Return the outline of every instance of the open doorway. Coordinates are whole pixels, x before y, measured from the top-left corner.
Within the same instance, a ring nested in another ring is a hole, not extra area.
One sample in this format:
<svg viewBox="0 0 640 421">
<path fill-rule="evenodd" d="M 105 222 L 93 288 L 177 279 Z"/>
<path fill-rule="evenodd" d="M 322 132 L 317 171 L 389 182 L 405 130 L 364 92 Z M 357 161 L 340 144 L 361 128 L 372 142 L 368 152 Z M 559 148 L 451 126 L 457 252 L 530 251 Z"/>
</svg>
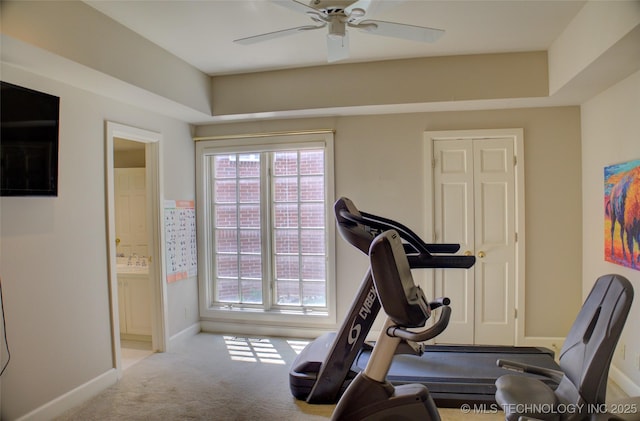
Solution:
<svg viewBox="0 0 640 421">
<path fill-rule="evenodd" d="M 125 370 L 139 361 L 152 354 L 151 307 L 152 298 L 150 285 L 149 268 L 153 260 L 149 253 L 153 245 L 149 243 L 147 208 L 147 192 L 145 154 L 145 143 L 119 138 L 114 138 L 114 197 L 116 237 L 116 267 L 118 295 L 118 306 L 122 369 Z"/>
<path fill-rule="evenodd" d="M 161 235 L 160 177 L 159 146 L 160 134 L 107 121 L 106 150 L 109 267 L 112 329 L 113 364 L 121 376 L 123 370 L 154 352 L 165 351 L 165 336 L 164 331 L 166 310 L 163 304 L 165 292 L 162 280 Z"/>
</svg>

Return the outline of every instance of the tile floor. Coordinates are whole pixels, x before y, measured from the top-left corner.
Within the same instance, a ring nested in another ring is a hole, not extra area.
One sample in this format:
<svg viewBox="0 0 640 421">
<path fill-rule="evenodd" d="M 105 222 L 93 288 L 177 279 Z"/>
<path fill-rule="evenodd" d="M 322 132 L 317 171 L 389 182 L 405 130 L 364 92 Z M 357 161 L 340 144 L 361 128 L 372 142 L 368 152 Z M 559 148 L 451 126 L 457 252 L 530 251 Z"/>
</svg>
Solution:
<svg viewBox="0 0 640 421">
<path fill-rule="evenodd" d="M 123 370 L 126 370 L 138 362 L 153 354 L 151 343 L 152 342 L 126 340 L 121 340 L 121 352 L 122 366 Z"/>
</svg>

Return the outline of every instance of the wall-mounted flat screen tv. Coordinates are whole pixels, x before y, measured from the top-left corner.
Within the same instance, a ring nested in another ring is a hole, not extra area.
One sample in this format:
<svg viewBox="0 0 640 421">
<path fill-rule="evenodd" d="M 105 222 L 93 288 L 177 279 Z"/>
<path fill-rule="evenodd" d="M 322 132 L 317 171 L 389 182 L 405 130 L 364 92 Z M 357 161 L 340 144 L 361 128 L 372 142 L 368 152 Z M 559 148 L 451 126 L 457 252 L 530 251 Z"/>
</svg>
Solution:
<svg viewBox="0 0 640 421">
<path fill-rule="evenodd" d="M 59 97 L 0 81 L 0 196 L 58 196 L 58 145 L 59 123 Z"/>
</svg>

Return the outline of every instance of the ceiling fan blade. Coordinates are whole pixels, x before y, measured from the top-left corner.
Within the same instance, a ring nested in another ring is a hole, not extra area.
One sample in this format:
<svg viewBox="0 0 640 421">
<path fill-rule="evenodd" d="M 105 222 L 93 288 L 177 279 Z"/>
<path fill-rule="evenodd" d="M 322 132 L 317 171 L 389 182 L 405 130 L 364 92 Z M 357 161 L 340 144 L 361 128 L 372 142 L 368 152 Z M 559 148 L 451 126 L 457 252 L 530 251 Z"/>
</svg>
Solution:
<svg viewBox="0 0 640 421">
<path fill-rule="evenodd" d="M 343 36 L 327 35 L 327 54 L 328 62 L 334 62 L 345 59 L 349 57 L 349 41 L 348 32 Z"/>
<path fill-rule="evenodd" d="M 315 16 L 321 17 L 325 17 L 325 14 L 316 9 L 313 8 L 301 2 L 294 0 L 271 0 L 271 2 L 288 9 L 300 13 Z"/>
<path fill-rule="evenodd" d="M 357 24 L 351 26 L 369 33 L 383 36 L 392 37 L 422 42 L 435 42 L 444 34 L 444 30 L 405 24 L 373 20 L 364 20 Z"/>
<path fill-rule="evenodd" d="M 305 31 L 318 29 L 322 28 L 326 26 L 326 24 L 321 25 L 313 25 L 303 26 L 281 30 L 262 34 L 239 39 L 234 40 L 233 42 L 244 45 L 248 45 L 282 37 Z"/>
<path fill-rule="evenodd" d="M 344 8 L 345 15 L 347 16 L 350 23 L 356 23 L 397 6 L 406 1 L 404 0 L 359 0 Z"/>
</svg>

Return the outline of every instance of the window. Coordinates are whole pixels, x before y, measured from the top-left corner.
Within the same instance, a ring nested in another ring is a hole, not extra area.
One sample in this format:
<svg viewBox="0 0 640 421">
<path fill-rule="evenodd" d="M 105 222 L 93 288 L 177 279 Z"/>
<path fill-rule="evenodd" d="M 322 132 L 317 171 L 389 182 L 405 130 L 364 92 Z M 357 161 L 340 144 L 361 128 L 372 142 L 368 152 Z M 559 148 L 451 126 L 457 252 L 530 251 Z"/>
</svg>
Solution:
<svg viewBox="0 0 640 421">
<path fill-rule="evenodd" d="M 246 315 L 260 311 L 262 321 L 265 313 L 283 316 L 301 315 L 328 316 L 333 302 L 333 259 L 327 251 L 333 249 L 334 227 L 333 206 L 333 144 L 332 133 L 313 134 L 210 141 L 199 141 L 197 147 L 199 194 L 198 200 L 200 248 L 199 270 L 201 286 L 206 296 L 201 303 L 204 312 L 214 317 L 252 317 Z"/>
</svg>

